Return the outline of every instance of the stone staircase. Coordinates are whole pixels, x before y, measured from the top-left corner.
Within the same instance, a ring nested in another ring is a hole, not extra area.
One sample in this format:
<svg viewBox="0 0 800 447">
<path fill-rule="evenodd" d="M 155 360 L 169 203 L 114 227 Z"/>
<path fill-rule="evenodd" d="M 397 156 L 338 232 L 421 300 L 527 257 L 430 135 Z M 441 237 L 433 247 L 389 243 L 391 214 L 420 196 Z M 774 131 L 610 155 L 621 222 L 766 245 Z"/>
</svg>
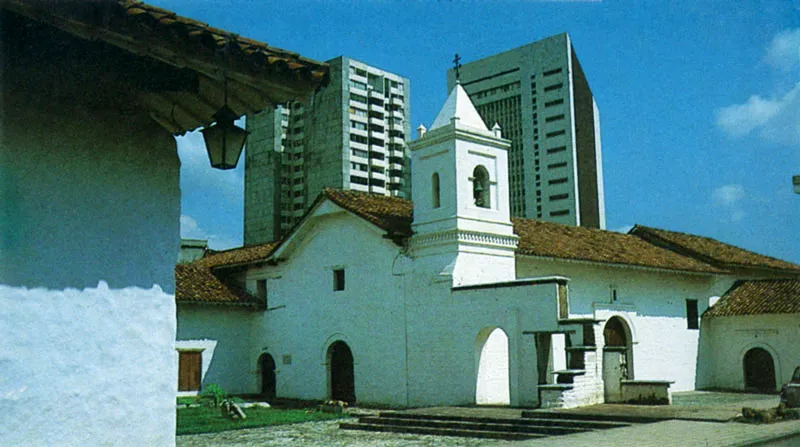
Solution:
<svg viewBox="0 0 800 447">
<path fill-rule="evenodd" d="M 601 364 L 602 354 L 597 345 L 596 340 L 600 332 L 599 319 L 569 319 L 559 320 L 559 324 L 567 335 L 567 345 L 565 349 L 567 358 L 567 369 L 552 372 L 555 376 L 555 384 L 539 385 L 540 399 L 541 408 L 570 408 L 585 405 L 603 403 L 603 388 Z"/>
<path fill-rule="evenodd" d="M 627 421 L 595 420 L 581 416 L 574 418 L 563 414 L 531 411 L 521 412 L 521 417 L 502 417 L 476 416 L 467 414 L 463 415 L 385 411 L 376 416 L 362 416 L 355 422 L 340 422 L 340 429 L 437 435 L 509 440 L 519 440 L 579 433 L 594 430 L 616 428 L 631 425 Z"/>
</svg>

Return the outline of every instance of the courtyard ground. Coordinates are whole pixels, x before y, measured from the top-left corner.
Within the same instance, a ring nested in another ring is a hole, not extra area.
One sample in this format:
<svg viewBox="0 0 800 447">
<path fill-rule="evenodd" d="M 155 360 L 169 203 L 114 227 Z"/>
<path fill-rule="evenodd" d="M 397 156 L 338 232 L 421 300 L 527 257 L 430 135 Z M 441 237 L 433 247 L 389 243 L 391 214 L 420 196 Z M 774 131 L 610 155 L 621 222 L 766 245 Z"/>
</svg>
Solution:
<svg viewBox="0 0 800 447">
<path fill-rule="evenodd" d="M 684 418 L 648 424 L 638 424 L 628 427 L 564 436 L 512 442 L 455 437 L 365 432 L 339 429 L 336 421 L 316 422 L 232 431 L 210 434 L 177 436 L 177 447 L 245 446 L 292 447 L 310 446 L 359 447 L 393 447 L 508 446 L 521 447 L 552 446 L 578 447 L 591 446 L 609 446 L 664 447 L 673 445 L 688 446 L 740 446 L 761 445 L 768 441 L 782 439 L 790 445 L 794 440 L 800 446 L 800 421 L 786 421 L 772 424 L 756 425 L 733 422 L 726 422 L 740 413 L 742 407 L 769 408 L 778 405 L 777 395 L 705 392 L 674 393 L 672 406 L 599 405 L 563 411 L 605 414 L 626 414 Z M 497 412 L 501 416 L 520 411 L 506 408 L 450 408 L 439 410 L 449 412 Z M 375 412 L 371 410 L 351 409 L 355 414 Z M 433 411 L 420 409 L 411 411 Z"/>
</svg>

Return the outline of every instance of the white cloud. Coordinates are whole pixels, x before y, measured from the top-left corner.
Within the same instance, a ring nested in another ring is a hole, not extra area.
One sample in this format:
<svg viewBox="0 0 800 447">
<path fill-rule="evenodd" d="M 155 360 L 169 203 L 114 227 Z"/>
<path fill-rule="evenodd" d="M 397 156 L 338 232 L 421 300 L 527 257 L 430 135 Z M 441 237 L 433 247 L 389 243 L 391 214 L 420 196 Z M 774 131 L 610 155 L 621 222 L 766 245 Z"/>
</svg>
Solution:
<svg viewBox="0 0 800 447">
<path fill-rule="evenodd" d="M 207 239 L 208 235 L 206 232 L 200 229 L 196 221 L 193 217 L 186 215 L 180 215 L 180 233 L 182 238 L 201 239 Z"/>
<path fill-rule="evenodd" d="M 800 28 L 786 29 L 776 34 L 766 49 L 763 61 L 774 69 L 786 72 L 780 74 L 780 83 L 771 85 L 774 95 L 768 96 L 753 93 L 745 103 L 731 105 L 715 110 L 715 118 L 717 126 L 726 133 L 735 138 L 742 137 L 754 132 L 765 141 L 788 146 L 800 146 L 800 94 L 800 82 L 797 82 L 797 77 L 789 73 L 794 69 L 800 67 Z"/>
<path fill-rule="evenodd" d="M 789 71 L 795 67 L 800 66 L 800 27 L 793 29 L 788 29 L 778 33 L 773 39 L 769 45 L 763 61 L 774 68 L 786 71 Z"/>
<path fill-rule="evenodd" d="M 233 238 L 228 236 L 219 236 L 215 234 L 211 234 L 200 226 L 196 220 L 191 216 L 182 214 L 180 217 L 180 230 L 181 238 L 196 239 L 200 239 L 207 240 L 210 248 L 220 250 L 240 246 L 241 244 Z"/>
<path fill-rule="evenodd" d="M 740 137 L 757 130 L 761 137 L 771 142 L 788 145 L 800 145 L 800 81 L 791 90 L 780 97 L 767 99 L 757 95 L 752 95 L 744 104 L 736 104 L 716 110 L 716 123 L 724 131 L 734 137 Z"/>
<path fill-rule="evenodd" d="M 712 198 L 717 205 L 728 206 L 734 205 L 743 198 L 745 194 L 742 185 L 734 184 L 725 185 L 715 189 L 712 193 Z"/>
<path fill-rule="evenodd" d="M 743 220 L 746 215 L 745 211 L 741 207 L 741 203 L 746 195 L 743 186 L 738 184 L 729 184 L 717 188 L 712 191 L 711 197 L 715 207 L 719 209 L 724 221 L 737 222 Z"/>
</svg>

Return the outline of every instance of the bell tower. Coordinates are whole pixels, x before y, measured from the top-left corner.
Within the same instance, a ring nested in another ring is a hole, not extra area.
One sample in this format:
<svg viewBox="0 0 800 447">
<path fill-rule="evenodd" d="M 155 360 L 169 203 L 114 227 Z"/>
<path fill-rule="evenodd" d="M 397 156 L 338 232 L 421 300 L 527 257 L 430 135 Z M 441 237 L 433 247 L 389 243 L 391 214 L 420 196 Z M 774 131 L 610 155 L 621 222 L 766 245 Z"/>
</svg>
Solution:
<svg viewBox="0 0 800 447">
<path fill-rule="evenodd" d="M 413 236 L 410 242 L 411 254 L 427 268 L 437 271 L 440 279 L 452 279 L 454 286 L 513 280 L 515 276 L 515 253 L 517 239 L 510 220 L 507 156 L 511 141 L 502 138 L 500 126 L 495 124 L 492 130 L 488 129 L 460 84 L 456 84 L 429 130 L 420 126 L 418 139 L 410 143 L 411 156 L 412 196 L 414 207 Z"/>
</svg>

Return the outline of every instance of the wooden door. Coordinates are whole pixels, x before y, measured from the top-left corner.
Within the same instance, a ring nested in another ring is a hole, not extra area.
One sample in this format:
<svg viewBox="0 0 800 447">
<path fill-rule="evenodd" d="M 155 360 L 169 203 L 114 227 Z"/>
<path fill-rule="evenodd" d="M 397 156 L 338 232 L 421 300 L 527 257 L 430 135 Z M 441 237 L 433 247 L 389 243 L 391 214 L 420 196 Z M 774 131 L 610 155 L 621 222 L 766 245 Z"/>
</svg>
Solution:
<svg viewBox="0 0 800 447">
<path fill-rule="evenodd" d="M 181 351 L 179 354 L 179 370 L 178 391 L 199 391 L 201 383 L 201 375 L 202 355 L 200 351 Z"/>
</svg>

